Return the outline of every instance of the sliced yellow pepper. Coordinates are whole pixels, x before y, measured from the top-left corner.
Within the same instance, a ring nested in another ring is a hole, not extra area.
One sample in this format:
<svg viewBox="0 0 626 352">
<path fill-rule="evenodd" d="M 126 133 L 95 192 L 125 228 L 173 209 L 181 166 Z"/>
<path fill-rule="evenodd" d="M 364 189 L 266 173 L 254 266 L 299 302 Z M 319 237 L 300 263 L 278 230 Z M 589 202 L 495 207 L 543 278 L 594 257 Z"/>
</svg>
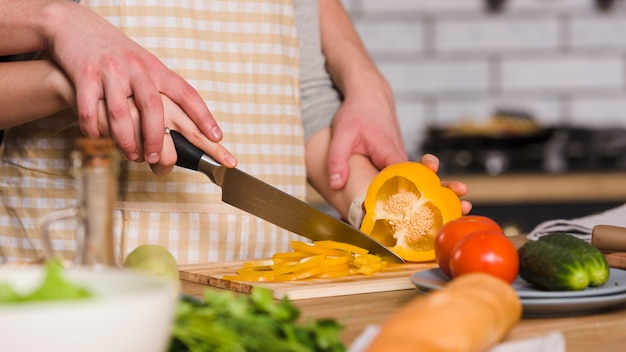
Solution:
<svg viewBox="0 0 626 352">
<path fill-rule="evenodd" d="M 328 240 L 322 240 L 320 241 L 315 241 L 314 243 L 316 247 L 320 247 L 327 248 L 342 250 L 348 252 L 360 255 L 364 255 L 369 252 L 368 250 L 357 246 L 345 243 Z"/>
<path fill-rule="evenodd" d="M 347 268 L 349 269 L 329 272 L 325 272 L 317 274 L 311 277 L 312 278 L 335 278 L 348 276 L 360 274 L 360 272 L 355 268 Z"/>
<path fill-rule="evenodd" d="M 384 269 L 386 264 L 379 256 L 368 254 L 368 250 L 355 246 L 333 241 L 316 241 L 310 244 L 299 241 L 292 241 L 291 245 L 295 252 L 275 253 L 271 259 L 246 262 L 237 271 L 237 275 L 226 275 L 221 279 L 233 281 L 276 282 L 299 280 L 310 278 L 330 278 L 361 274 L 370 275 Z"/>
<path fill-rule="evenodd" d="M 244 268 L 251 268 L 270 267 L 274 264 L 274 260 L 260 260 L 256 261 L 244 262 L 243 265 Z"/>
<path fill-rule="evenodd" d="M 336 271 L 347 270 L 348 266 L 345 264 L 339 264 L 330 266 L 323 267 L 311 268 L 307 270 L 296 272 L 289 274 L 279 275 L 274 277 L 274 281 L 291 281 L 305 279 L 323 273 L 330 273 Z"/>
<path fill-rule="evenodd" d="M 297 251 L 301 251 L 307 253 L 326 255 L 333 256 L 340 256 L 345 253 L 340 250 L 329 248 L 321 247 L 303 242 L 299 241 L 291 241 L 290 243 L 292 248 Z"/>
<path fill-rule="evenodd" d="M 294 260 L 299 260 L 303 258 L 312 255 L 309 253 L 307 253 L 299 251 L 294 251 L 296 252 L 285 252 L 277 253 L 272 256 L 272 259 L 277 260 L 275 259 Z"/>
</svg>

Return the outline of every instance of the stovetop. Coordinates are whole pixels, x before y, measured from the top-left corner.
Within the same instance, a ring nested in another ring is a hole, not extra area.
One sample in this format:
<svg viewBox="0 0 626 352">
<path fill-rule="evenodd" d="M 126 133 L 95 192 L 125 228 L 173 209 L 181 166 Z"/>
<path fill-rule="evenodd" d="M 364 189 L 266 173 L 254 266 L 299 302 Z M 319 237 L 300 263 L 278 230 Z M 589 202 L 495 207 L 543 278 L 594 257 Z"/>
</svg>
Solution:
<svg viewBox="0 0 626 352">
<path fill-rule="evenodd" d="M 550 129 L 541 137 L 524 139 L 503 137 L 487 139 L 479 138 L 452 139 L 431 130 L 422 147 L 422 152 L 435 154 L 441 160 L 439 174 L 483 174 L 496 175 L 510 173 L 541 172 L 553 173 L 572 172 L 616 171 L 626 170 L 626 129 L 599 129 L 562 127 Z"/>
</svg>

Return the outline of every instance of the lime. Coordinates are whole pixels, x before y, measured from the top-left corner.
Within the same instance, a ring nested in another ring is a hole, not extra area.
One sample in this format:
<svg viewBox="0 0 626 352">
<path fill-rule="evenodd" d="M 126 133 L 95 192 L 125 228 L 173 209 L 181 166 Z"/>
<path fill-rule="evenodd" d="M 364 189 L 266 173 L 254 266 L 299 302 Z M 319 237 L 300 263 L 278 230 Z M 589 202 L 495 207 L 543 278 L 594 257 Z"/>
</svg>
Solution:
<svg viewBox="0 0 626 352">
<path fill-rule="evenodd" d="M 162 246 L 153 244 L 144 244 L 133 250 L 126 258 L 123 267 L 135 270 L 147 272 L 163 277 L 178 280 L 179 276 L 178 266 L 175 258 L 169 251 L 168 249 Z"/>
</svg>

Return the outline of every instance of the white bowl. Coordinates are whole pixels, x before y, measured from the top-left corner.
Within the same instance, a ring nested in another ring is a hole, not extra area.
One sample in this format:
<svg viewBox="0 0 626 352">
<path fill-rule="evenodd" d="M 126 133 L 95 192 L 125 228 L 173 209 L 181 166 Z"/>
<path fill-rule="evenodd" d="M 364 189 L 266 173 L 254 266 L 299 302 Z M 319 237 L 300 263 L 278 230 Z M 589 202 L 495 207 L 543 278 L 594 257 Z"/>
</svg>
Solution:
<svg viewBox="0 0 626 352">
<path fill-rule="evenodd" d="M 122 269 L 116 270 L 93 271 L 84 269 L 74 269 L 63 272 L 66 279 L 89 290 L 95 297 L 87 300 L 34 302 L 0 305 L 0 351 L 15 351 L 112 352 L 162 352 L 167 349 L 174 319 L 178 288 L 175 282 Z M 41 267 L 0 268 L 0 282 L 6 282 L 18 292 L 30 292 L 41 283 L 45 270 Z"/>
</svg>

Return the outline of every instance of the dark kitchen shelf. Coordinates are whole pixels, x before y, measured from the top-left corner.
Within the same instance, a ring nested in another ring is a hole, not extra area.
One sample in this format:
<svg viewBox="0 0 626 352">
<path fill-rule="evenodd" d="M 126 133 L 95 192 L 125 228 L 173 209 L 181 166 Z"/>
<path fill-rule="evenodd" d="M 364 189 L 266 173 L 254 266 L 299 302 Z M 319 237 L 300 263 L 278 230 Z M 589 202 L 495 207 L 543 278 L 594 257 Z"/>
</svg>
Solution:
<svg viewBox="0 0 626 352">
<path fill-rule="evenodd" d="M 488 12 L 495 13 L 502 11 L 508 1 L 506 0 L 484 0 L 486 9 Z M 613 7 L 615 0 L 591 0 L 594 1 L 597 9 L 601 11 L 610 11 Z M 513 0 L 508 0 L 511 1 Z"/>
</svg>

